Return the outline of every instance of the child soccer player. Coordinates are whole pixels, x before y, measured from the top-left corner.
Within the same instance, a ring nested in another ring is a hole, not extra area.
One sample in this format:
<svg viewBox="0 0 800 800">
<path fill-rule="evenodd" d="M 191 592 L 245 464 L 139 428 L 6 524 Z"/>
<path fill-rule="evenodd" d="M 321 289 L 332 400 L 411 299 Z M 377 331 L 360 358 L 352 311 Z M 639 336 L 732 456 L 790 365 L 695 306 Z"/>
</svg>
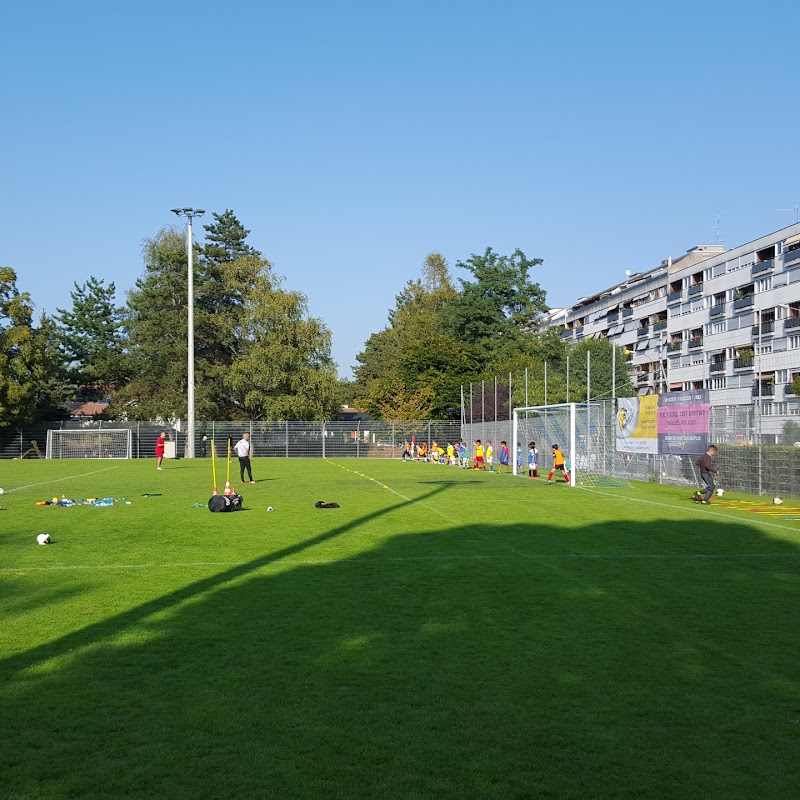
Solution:
<svg viewBox="0 0 800 800">
<path fill-rule="evenodd" d="M 549 474 L 547 483 L 552 484 L 553 482 L 553 476 L 556 471 L 561 471 L 566 483 L 570 483 L 570 477 L 565 465 L 564 456 L 557 443 L 552 445 L 553 461 L 553 466 Z"/>
<path fill-rule="evenodd" d="M 494 472 L 493 465 L 493 450 L 491 441 L 487 440 L 486 445 L 485 451 L 485 455 L 486 463 L 488 464 L 490 472 Z"/>
<path fill-rule="evenodd" d="M 473 469 L 476 470 L 482 467 L 485 471 L 486 467 L 484 459 L 484 449 L 481 440 L 475 440 L 474 445 L 475 449 L 475 453 Z"/>
<path fill-rule="evenodd" d="M 499 468 L 498 472 L 504 472 L 504 466 L 507 470 L 509 463 L 509 450 L 506 441 L 502 440 L 501 443 L 501 447 L 499 457 Z"/>
<path fill-rule="evenodd" d="M 519 474 L 521 471 L 523 463 L 523 454 L 522 450 L 521 443 L 518 443 L 517 446 L 516 460 L 517 464 L 517 473 Z"/>
<path fill-rule="evenodd" d="M 455 450 L 453 445 L 451 441 L 448 441 L 446 450 L 447 454 L 447 461 L 448 465 L 455 465 Z"/>
<path fill-rule="evenodd" d="M 465 442 L 461 440 L 458 446 L 459 459 L 461 468 L 467 468 L 469 459 L 467 448 Z"/>
<path fill-rule="evenodd" d="M 528 475 L 529 479 L 538 478 L 538 458 L 539 454 L 535 442 L 530 442 L 528 454 Z"/>
</svg>

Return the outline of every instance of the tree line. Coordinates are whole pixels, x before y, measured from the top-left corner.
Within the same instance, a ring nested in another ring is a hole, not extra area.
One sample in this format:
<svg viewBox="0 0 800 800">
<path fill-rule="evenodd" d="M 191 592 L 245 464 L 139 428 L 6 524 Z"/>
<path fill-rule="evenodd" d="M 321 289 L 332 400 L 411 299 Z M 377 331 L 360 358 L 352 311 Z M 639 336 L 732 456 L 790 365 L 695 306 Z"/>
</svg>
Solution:
<svg viewBox="0 0 800 800">
<path fill-rule="evenodd" d="M 355 381 L 339 381 L 331 352 L 331 332 L 324 321 L 311 315 L 304 293 L 288 290 L 268 259 L 247 242 L 249 232 L 229 209 L 206 224 L 204 245 L 195 245 L 194 301 L 196 414 L 198 419 L 334 419 L 343 404 L 360 407 L 383 419 L 457 418 L 462 383 L 529 368 L 531 403 L 542 402 L 540 376 L 546 360 L 550 366 L 549 403 L 565 400 L 567 356 L 573 353 L 572 388 L 580 392 L 582 350 L 592 349 L 593 395 L 609 390 L 611 378 L 611 344 L 593 341 L 572 349 L 561 341 L 558 330 L 539 331 L 539 321 L 547 309 L 545 293 L 530 272 L 542 263 L 517 250 L 511 255 L 499 255 L 490 248 L 455 265 L 468 276 L 454 281 L 447 260 L 437 251 L 425 257 L 419 279 L 407 281 L 389 312 L 386 327 L 368 338 L 354 368 Z M 186 240 L 182 230 L 168 226 L 143 243 L 143 272 L 122 303 L 117 302 L 115 285 L 91 276 L 70 291 L 71 306 L 35 319 L 30 295 L 17 291 L 15 271 L 0 267 L 0 427 L 17 426 L 66 416 L 66 401 L 109 399 L 108 418 L 147 419 L 186 418 L 188 309 Z M 623 395 L 629 386 L 623 358 L 617 359 L 617 383 Z"/>
</svg>

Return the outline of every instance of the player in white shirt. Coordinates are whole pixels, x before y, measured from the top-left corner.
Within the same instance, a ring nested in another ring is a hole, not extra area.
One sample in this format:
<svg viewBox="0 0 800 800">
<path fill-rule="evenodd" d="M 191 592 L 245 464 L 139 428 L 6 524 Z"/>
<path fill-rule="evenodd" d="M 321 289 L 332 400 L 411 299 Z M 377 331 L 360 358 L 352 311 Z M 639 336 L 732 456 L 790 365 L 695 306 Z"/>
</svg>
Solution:
<svg viewBox="0 0 800 800">
<path fill-rule="evenodd" d="M 249 433 L 243 433 L 241 439 L 234 445 L 234 449 L 239 459 L 240 469 L 240 478 L 243 483 L 245 480 L 245 471 L 247 472 L 250 484 L 257 483 L 253 480 L 250 459 L 250 453 L 251 447 L 249 439 L 250 437 Z"/>
</svg>

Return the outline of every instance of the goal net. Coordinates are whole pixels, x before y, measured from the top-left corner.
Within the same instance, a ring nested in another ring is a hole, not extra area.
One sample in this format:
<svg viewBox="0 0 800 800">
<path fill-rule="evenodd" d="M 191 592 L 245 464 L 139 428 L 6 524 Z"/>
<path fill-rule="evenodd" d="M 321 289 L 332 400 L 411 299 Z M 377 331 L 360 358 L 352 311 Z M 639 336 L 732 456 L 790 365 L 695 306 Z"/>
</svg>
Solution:
<svg viewBox="0 0 800 800">
<path fill-rule="evenodd" d="M 518 408 L 513 411 L 513 452 L 517 453 L 517 444 L 521 448 L 523 460 L 522 471 L 527 468 L 527 451 L 530 442 L 535 442 L 539 453 L 539 472 L 549 472 L 552 463 L 551 446 L 557 443 L 564 454 L 571 485 L 618 487 L 626 487 L 630 485 L 625 466 L 616 452 L 613 434 L 613 421 L 605 418 L 609 412 L 604 403 L 566 404 Z M 514 473 L 518 472 L 515 458 Z"/>
<path fill-rule="evenodd" d="M 85 430 L 48 430 L 47 436 L 46 459 L 63 459 L 74 458 L 97 459 L 105 458 L 118 459 L 132 459 L 132 432 L 127 429 L 103 429 Z"/>
</svg>

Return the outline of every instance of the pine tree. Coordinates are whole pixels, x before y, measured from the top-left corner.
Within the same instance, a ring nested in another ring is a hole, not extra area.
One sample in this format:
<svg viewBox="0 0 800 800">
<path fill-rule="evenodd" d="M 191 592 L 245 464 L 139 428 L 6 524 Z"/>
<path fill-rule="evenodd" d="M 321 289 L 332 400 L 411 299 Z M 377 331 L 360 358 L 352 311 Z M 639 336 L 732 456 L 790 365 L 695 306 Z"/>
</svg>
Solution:
<svg viewBox="0 0 800 800">
<path fill-rule="evenodd" d="M 124 383 L 124 350 L 122 330 L 122 313 L 115 303 L 115 283 L 104 286 L 104 281 L 91 276 L 83 285 L 74 282 L 74 290 L 70 292 L 72 303 L 72 310 L 57 309 L 55 319 L 62 348 L 69 363 L 71 380 L 78 386 L 82 399 L 98 399 L 106 396 Z"/>
</svg>

